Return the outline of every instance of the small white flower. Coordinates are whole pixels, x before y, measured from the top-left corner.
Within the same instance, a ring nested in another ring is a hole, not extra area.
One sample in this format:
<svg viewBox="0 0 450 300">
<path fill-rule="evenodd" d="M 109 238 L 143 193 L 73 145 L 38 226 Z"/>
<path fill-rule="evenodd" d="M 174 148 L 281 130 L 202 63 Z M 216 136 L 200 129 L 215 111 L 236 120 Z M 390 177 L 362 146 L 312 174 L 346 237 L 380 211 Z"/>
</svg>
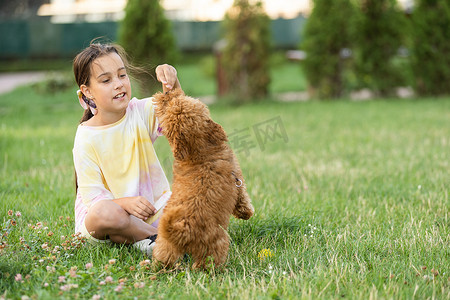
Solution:
<svg viewBox="0 0 450 300">
<path fill-rule="evenodd" d="M 52 273 L 56 272 L 56 268 L 51 266 L 46 266 L 46 270 L 50 273 Z"/>
</svg>

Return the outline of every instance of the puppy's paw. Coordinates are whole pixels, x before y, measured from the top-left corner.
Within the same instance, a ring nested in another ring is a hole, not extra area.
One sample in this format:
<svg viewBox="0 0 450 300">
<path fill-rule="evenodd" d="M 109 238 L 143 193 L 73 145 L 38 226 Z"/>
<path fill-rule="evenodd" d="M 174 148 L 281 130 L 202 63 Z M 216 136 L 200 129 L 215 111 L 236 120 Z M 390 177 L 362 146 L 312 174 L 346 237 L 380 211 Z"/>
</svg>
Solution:
<svg viewBox="0 0 450 300">
<path fill-rule="evenodd" d="M 238 206 L 234 208 L 233 214 L 235 217 L 240 219 L 247 220 L 253 216 L 254 212 L 254 207 L 250 203 L 246 206 Z"/>
<path fill-rule="evenodd" d="M 156 272 L 160 270 L 165 268 L 165 265 L 161 262 L 157 260 L 154 258 L 152 258 L 151 263 L 148 267 L 152 272 Z"/>
</svg>

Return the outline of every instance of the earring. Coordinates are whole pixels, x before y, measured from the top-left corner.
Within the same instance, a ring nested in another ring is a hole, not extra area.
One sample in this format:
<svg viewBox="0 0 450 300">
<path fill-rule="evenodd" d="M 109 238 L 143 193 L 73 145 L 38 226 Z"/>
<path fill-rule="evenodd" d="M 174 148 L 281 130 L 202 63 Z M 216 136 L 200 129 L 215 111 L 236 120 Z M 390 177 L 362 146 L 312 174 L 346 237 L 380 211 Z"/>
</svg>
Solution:
<svg viewBox="0 0 450 300">
<path fill-rule="evenodd" d="M 87 98 L 86 96 L 82 95 L 83 99 L 87 105 L 88 103 L 88 105 L 93 108 L 97 108 L 95 102 L 91 99 Z"/>
<path fill-rule="evenodd" d="M 95 115 L 97 114 L 97 109 L 95 102 L 91 99 L 88 98 L 79 90 L 78 89 L 77 94 L 80 104 L 85 110 L 89 108 L 92 114 Z"/>
<path fill-rule="evenodd" d="M 87 99 L 87 102 L 86 102 L 89 106 L 89 108 L 92 114 L 95 115 L 97 114 L 97 107 L 95 103 L 92 99 Z"/>
</svg>

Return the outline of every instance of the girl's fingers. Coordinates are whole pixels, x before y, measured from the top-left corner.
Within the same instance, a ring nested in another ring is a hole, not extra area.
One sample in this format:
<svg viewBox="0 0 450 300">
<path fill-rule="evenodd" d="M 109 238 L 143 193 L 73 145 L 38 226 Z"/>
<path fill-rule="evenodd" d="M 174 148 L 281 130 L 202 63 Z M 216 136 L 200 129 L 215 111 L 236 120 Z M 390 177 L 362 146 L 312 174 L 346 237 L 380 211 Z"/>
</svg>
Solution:
<svg viewBox="0 0 450 300">
<path fill-rule="evenodd" d="M 138 213 L 144 217 L 147 217 L 151 215 L 152 213 L 152 211 L 144 205 L 142 204 L 141 204 L 137 206 L 136 211 Z"/>
<path fill-rule="evenodd" d="M 152 216 L 151 212 L 150 214 L 146 211 L 140 208 L 137 208 L 136 210 L 135 208 L 134 215 L 140 219 L 144 220 L 145 221 L 151 214 Z"/>
<path fill-rule="evenodd" d="M 136 211 L 134 211 L 132 215 L 133 215 L 138 218 L 144 220 L 147 218 L 145 216 L 141 214 Z"/>
<path fill-rule="evenodd" d="M 158 67 L 156 70 L 156 72 L 157 80 L 164 84 L 168 83 L 167 82 L 167 80 L 163 71 Z"/>
<path fill-rule="evenodd" d="M 139 203 L 141 204 L 137 207 L 142 211 L 145 216 L 149 216 L 154 214 L 156 213 L 156 209 L 148 202 L 144 203 Z"/>
<path fill-rule="evenodd" d="M 152 215 L 156 213 L 157 211 L 155 207 L 151 204 L 149 203 L 147 203 L 147 206 L 150 211 L 151 216 Z"/>
<path fill-rule="evenodd" d="M 169 90 L 173 88 L 177 80 L 177 72 L 175 68 L 174 67 L 167 64 L 165 64 L 157 67 L 155 71 L 157 76 L 157 80 L 159 81 Z"/>
</svg>

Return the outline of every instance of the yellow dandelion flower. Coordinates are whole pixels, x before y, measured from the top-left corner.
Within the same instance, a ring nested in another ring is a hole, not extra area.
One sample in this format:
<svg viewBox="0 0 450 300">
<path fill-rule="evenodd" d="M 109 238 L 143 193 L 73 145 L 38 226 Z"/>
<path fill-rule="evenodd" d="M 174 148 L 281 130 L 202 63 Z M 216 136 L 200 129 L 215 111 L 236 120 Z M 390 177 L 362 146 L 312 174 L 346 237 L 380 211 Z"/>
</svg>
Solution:
<svg viewBox="0 0 450 300">
<path fill-rule="evenodd" d="M 270 258 L 274 256 L 273 252 L 269 249 L 262 249 L 258 254 L 259 259 L 262 260 L 267 259 L 265 258 Z"/>
</svg>

